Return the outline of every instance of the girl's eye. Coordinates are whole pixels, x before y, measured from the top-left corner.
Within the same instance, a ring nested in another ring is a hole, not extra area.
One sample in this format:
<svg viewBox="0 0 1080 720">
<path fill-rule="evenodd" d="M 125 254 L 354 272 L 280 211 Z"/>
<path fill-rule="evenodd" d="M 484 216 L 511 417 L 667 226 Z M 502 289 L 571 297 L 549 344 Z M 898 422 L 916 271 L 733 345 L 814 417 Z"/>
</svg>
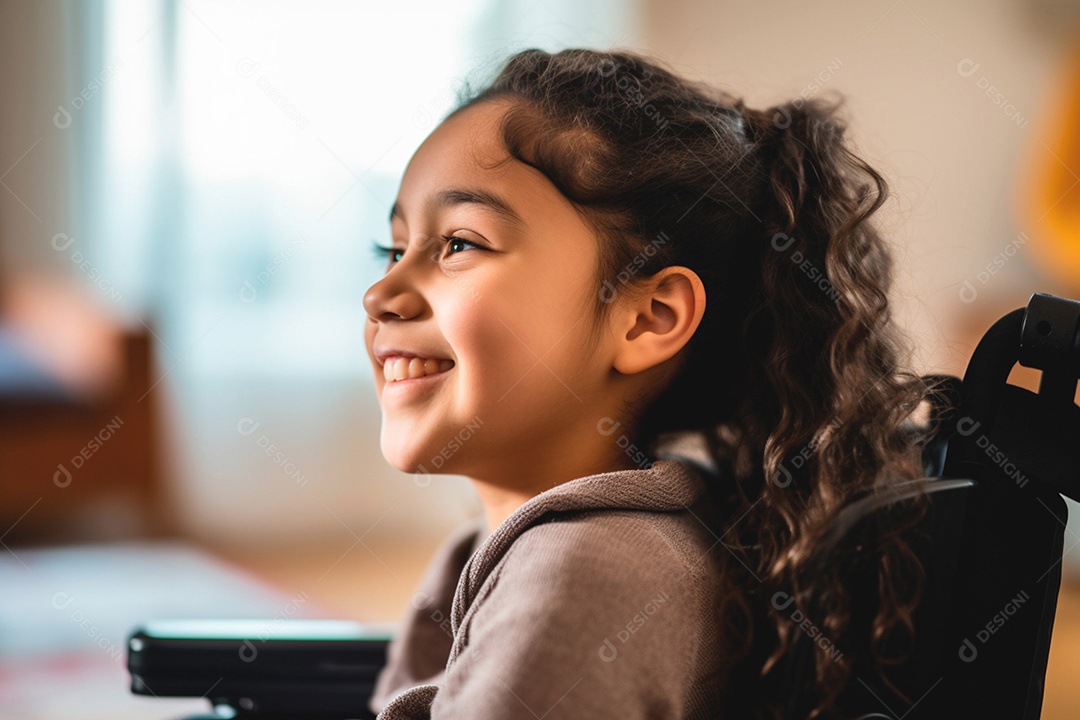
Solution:
<svg viewBox="0 0 1080 720">
<path fill-rule="evenodd" d="M 385 246 L 374 241 L 372 250 L 377 261 L 386 263 L 388 268 L 401 260 L 406 249 L 389 246 Z M 478 243 L 455 236 L 442 236 L 445 243 L 445 255 L 456 254 L 469 249 L 476 249 L 480 250 L 487 249 Z M 432 257 L 437 260 L 437 255 Z"/>
<path fill-rule="evenodd" d="M 454 254 L 462 251 L 468 248 L 483 249 L 479 244 L 454 236 L 447 236 L 443 239 L 447 241 L 447 254 Z"/>
<path fill-rule="evenodd" d="M 389 265 L 401 260 L 404 250 L 396 247 L 380 245 L 378 242 L 374 242 L 372 247 L 376 260 L 385 262 Z"/>
</svg>

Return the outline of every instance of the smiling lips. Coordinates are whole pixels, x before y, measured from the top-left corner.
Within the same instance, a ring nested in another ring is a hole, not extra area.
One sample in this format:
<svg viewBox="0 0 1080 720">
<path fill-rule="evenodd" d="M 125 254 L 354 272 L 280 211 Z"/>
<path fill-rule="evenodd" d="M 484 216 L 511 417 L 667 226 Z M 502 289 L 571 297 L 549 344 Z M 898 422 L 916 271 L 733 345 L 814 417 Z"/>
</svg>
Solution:
<svg viewBox="0 0 1080 720">
<path fill-rule="evenodd" d="M 386 358 L 383 364 L 383 373 L 386 381 L 391 382 L 422 377 L 447 371 L 454 366 L 454 361 L 447 359 L 441 359 L 410 357 L 392 356 Z"/>
</svg>

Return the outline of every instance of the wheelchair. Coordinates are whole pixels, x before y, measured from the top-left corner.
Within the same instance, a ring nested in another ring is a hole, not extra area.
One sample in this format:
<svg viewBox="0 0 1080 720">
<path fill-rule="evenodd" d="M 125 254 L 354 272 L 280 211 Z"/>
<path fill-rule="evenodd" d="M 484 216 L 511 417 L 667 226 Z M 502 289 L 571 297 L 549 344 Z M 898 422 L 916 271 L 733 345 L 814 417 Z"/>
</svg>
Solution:
<svg viewBox="0 0 1080 720">
<path fill-rule="evenodd" d="M 866 652 L 849 654 L 853 678 L 837 703 L 846 716 L 856 719 L 994 717 L 1034 720 L 1039 716 L 1061 575 L 1067 509 L 1063 496 L 1080 502 L 1080 409 L 1074 401 L 1080 370 L 1080 302 L 1036 292 L 1025 306 L 1000 317 L 979 341 L 962 379 L 933 375 L 935 436 L 922 448 L 926 476 L 853 500 L 836 517 L 815 561 L 843 569 L 855 607 L 876 608 L 876 584 L 862 566 L 886 519 L 921 496 L 929 509 L 905 535 L 924 569 L 923 595 L 913 617 L 916 630 L 905 660 L 878 674 Z M 216 711 L 197 719 L 250 718 L 339 720 L 375 717 L 367 708 L 390 638 L 371 634 L 358 624 L 338 621 L 292 621 L 285 633 L 257 639 L 249 628 L 195 621 L 147 622 L 129 636 L 127 662 L 133 694 L 206 697 Z M 806 717 L 815 699 L 814 637 L 797 631 L 792 648 L 771 676 L 770 696 L 784 698 L 787 717 Z M 1007 383 L 1015 363 L 1042 371 L 1037 393 Z"/>
</svg>

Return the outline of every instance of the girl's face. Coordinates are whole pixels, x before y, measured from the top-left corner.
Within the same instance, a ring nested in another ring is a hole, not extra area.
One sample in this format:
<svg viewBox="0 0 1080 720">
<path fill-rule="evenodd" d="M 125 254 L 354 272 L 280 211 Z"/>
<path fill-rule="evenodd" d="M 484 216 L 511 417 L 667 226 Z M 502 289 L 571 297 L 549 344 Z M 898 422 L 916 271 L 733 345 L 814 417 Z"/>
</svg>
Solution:
<svg viewBox="0 0 1080 720">
<path fill-rule="evenodd" d="M 597 296 L 598 240 L 571 205 L 539 171 L 513 160 L 491 170 L 483 165 L 507 156 L 495 125 L 506 107 L 505 100 L 480 103 L 446 120 L 420 146 L 406 168 L 391 219 L 392 244 L 386 274 L 365 293 L 366 346 L 373 365 L 382 415 L 381 450 L 390 463 L 403 471 L 505 476 L 507 469 L 527 476 L 614 443 L 597 432 L 597 423 L 614 408 L 609 332 L 601 332 L 598 345 L 588 345 Z"/>
</svg>

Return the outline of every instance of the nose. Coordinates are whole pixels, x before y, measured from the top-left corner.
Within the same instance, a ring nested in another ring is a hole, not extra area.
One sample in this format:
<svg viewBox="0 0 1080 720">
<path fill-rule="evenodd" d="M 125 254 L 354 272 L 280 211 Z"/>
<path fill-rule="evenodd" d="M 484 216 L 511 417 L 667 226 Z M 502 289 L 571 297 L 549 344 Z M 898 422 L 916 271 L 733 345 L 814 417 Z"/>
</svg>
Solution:
<svg viewBox="0 0 1080 720">
<path fill-rule="evenodd" d="M 392 270 L 383 277 L 370 286 L 364 295 L 363 302 L 366 313 L 372 321 L 383 322 L 391 320 L 405 320 L 417 317 L 423 312 L 424 300 L 414 286 L 406 281 L 403 273 Z"/>
</svg>

